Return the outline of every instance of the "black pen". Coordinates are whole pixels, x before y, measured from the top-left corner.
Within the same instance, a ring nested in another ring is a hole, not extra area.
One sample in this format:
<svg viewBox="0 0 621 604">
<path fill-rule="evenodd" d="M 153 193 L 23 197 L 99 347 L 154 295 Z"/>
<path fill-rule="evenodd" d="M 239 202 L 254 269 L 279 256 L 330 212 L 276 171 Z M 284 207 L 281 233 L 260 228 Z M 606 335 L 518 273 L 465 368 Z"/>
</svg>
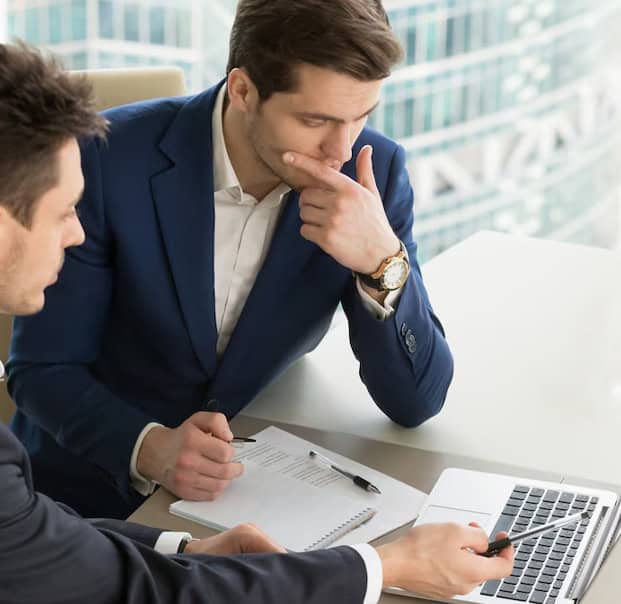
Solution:
<svg viewBox="0 0 621 604">
<path fill-rule="evenodd" d="M 326 457 L 312 450 L 308 452 L 311 459 L 316 457 L 328 464 L 332 469 L 344 476 L 351 479 L 355 485 L 367 491 L 381 494 L 381 491 L 374 485 L 362 477 L 349 472 L 335 465 L 333 461 Z"/>
<path fill-rule="evenodd" d="M 577 523 L 583 520 L 590 518 L 590 514 L 587 510 L 554 521 L 544 525 L 536 526 L 524 532 L 517 534 L 489 543 L 487 551 L 481 555 L 488 557 L 495 555 L 503 549 L 511 545 L 519 542 L 557 529 L 564 526 Z"/>
<path fill-rule="evenodd" d="M 235 436 L 234 436 L 232 440 L 230 442 L 251 443 L 257 443 L 256 439 L 247 437 Z"/>
</svg>

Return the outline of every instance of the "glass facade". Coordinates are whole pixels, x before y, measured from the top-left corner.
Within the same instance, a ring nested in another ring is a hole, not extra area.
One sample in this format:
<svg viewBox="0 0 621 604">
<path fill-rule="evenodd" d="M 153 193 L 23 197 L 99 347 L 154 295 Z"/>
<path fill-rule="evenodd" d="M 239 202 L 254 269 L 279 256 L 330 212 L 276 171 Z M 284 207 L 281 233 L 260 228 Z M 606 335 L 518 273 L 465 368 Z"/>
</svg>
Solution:
<svg viewBox="0 0 621 604">
<path fill-rule="evenodd" d="M 224 74 L 228 36 L 236 4 L 234 0 L 111 0 L 7 0 L 9 38 L 22 38 L 36 45 L 45 46 L 63 58 L 67 67 L 76 69 L 133 66 L 176 65 L 184 69 L 189 90 L 196 91 L 218 81 Z"/>
<path fill-rule="evenodd" d="M 617 0 L 384 0 L 393 26 L 405 49 L 405 59 L 384 87 L 382 103 L 371 119 L 371 124 L 405 146 L 417 198 L 415 232 L 424 261 L 482 228 L 610 247 L 617 245 L 621 181 L 621 47 L 615 36 L 621 22 L 621 3 Z"/>
<path fill-rule="evenodd" d="M 423 261 L 480 229 L 490 229 L 605 246 L 617 245 L 621 182 L 621 49 L 614 33 L 621 30 L 621 0 L 384 0 L 392 25 L 404 46 L 405 58 L 383 87 L 382 102 L 369 122 L 405 147 L 417 198 L 415 231 Z M 189 91 L 198 91 L 223 77 L 236 0 L 8 0 L 8 34 L 49 48 L 63 57 L 70 68 L 173 64 L 185 69 Z"/>
</svg>

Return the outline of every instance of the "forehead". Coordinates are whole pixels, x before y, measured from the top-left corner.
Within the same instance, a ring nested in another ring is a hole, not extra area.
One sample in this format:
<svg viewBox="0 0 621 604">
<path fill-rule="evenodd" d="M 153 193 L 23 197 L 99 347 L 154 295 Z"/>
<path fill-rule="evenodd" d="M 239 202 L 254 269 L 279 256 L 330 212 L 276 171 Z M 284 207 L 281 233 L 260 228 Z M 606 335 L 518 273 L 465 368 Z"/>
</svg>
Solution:
<svg viewBox="0 0 621 604">
<path fill-rule="evenodd" d="M 285 106 L 290 110 L 296 112 L 321 113 L 345 119 L 354 119 L 371 109 L 378 102 L 381 88 L 382 80 L 370 81 L 360 81 L 350 76 L 327 69 L 304 64 L 296 68 L 297 86 L 293 91 L 282 93 L 276 93 L 271 97 L 279 104 Z"/>
</svg>

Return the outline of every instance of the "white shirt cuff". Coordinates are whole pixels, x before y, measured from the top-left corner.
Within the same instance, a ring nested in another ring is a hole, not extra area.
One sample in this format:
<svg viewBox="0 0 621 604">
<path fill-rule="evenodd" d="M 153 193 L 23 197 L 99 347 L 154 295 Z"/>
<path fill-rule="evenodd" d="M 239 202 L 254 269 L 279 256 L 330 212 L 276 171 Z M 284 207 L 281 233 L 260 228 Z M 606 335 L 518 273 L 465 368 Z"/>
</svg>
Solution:
<svg viewBox="0 0 621 604">
<path fill-rule="evenodd" d="M 188 540 L 192 539 L 192 535 L 185 532 L 165 531 L 161 533 L 154 546 L 154 550 L 162 554 L 176 554 L 180 545 L 182 540 L 186 539 Z"/>
<path fill-rule="evenodd" d="M 366 569 L 367 579 L 367 583 L 366 594 L 362 604 L 377 604 L 381 595 L 383 579 L 383 569 L 379 555 L 375 549 L 368 544 L 358 544 L 349 546 L 359 554 L 363 561 Z"/>
<path fill-rule="evenodd" d="M 157 483 L 146 478 L 139 473 L 137 469 L 137 461 L 140 448 L 144 439 L 151 429 L 162 426 L 163 425 L 155 422 L 149 422 L 139 435 L 133 449 L 130 461 L 130 484 L 137 492 L 144 496 L 148 496 L 153 493 L 157 485 Z"/>
<path fill-rule="evenodd" d="M 356 286 L 362 301 L 366 309 L 380 321 L 385 321 L 393 315 L 394 311 L 394 306 L 398 301 L 402 292 L 403 288 L 389 292 L 386 297 L 382 306 L 367 292 L 363 288 L 359 277 L 356 277 Z"/>
</svg>

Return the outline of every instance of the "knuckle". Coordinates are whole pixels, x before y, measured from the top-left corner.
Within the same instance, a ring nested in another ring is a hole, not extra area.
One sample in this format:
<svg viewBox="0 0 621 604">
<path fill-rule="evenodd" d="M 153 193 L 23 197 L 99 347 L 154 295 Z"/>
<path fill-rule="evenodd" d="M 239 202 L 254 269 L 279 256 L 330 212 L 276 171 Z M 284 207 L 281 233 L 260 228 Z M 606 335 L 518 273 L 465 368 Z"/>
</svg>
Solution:
<svg viewBox="0 0 621 604">
<path fill-rule="evenodd" d="M 240 532 L 246 535 L 254 535 L 258 533 L 259 529 L 254 524 L 250 523 L 244 523 L 238 528 L 240 528 Z"/>
<path fill-rule="evenodd" d="M 194 468 L 194 456 L 187 452 L 182 452 L 177 459 L 176 467 L 180 470 L 190 470 Z"/>
</svg>

